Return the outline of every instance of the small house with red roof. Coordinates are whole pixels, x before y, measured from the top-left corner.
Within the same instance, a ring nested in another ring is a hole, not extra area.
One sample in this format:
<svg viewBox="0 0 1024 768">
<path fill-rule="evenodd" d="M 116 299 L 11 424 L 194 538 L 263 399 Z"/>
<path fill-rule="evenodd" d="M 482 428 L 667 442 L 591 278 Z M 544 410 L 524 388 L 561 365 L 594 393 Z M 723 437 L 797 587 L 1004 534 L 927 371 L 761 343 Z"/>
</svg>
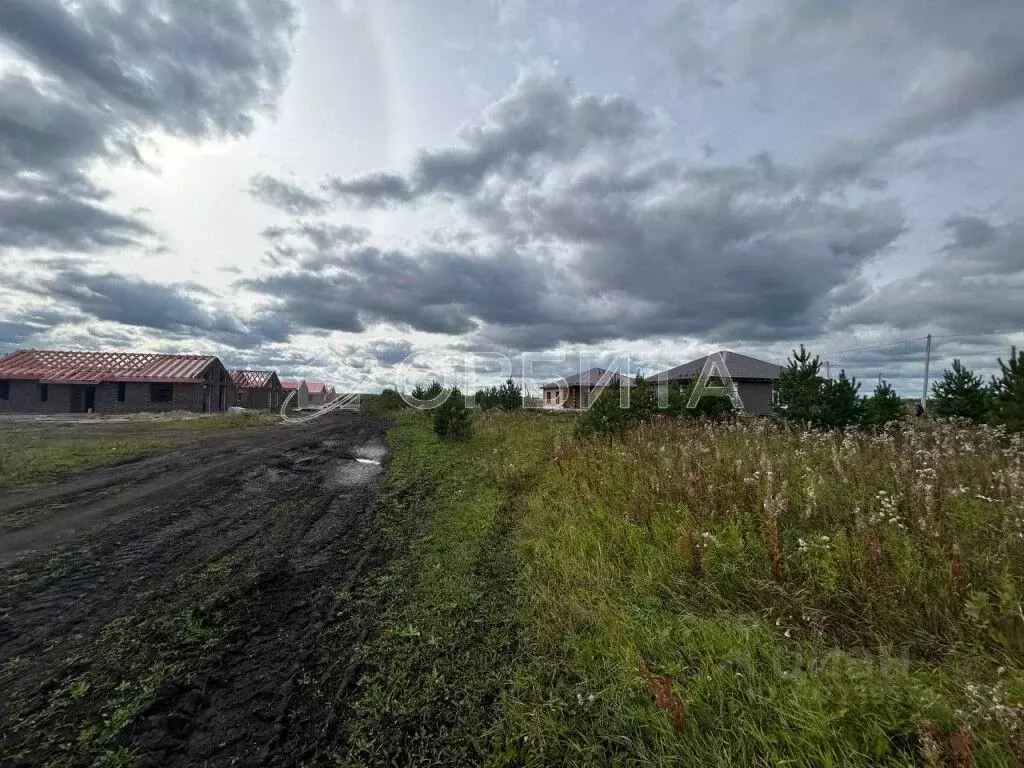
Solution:
<svg viewBox="0 0 1024 768">
<path fill-rule="evenodd" d="M 328 385 L 322 381 L 308 382 L 309 404 L 310 407 L 321 407 L 327 402 L 328 390 Z"/>
<path fill-rule="evenodd" d="M 286 401 L 291 397 L 287 407 L 300 409 L 309 407 L 309 392 L 307 384 L 304 380 L 297 380 L 287 379 L 281 381 Z"/>
</svg>

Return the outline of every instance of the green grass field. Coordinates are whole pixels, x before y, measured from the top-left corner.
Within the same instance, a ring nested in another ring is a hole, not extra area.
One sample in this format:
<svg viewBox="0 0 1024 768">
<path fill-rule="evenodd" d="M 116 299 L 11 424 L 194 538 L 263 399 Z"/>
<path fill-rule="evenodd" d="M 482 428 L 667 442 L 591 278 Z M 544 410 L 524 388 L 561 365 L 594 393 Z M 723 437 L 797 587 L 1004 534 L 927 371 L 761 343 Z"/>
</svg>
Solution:
<svg viewBox="0 0 1024 768">
<path fill-rule="evenodd" d="M 1024 761 L 1024 463 L 1020 444 L 988 428 L 910 425 L 879 434 L 798 432 L 760 421 L 723 424 L 666 421 L 637 428 L 622 441 L 577 442 L 571 416 L 528 414 L 478 415 L 470 443 L 439 442 L 423 414 L 403 413 L 390 434 L 392 457 L 387 484 L 394 504 L 413 504 L 423 519 L 411 550 L 379 585 L 384 631 L 363 648 L 365 666 L 347 764 L 628 765 L 1010 765 Z"/>
</svg>

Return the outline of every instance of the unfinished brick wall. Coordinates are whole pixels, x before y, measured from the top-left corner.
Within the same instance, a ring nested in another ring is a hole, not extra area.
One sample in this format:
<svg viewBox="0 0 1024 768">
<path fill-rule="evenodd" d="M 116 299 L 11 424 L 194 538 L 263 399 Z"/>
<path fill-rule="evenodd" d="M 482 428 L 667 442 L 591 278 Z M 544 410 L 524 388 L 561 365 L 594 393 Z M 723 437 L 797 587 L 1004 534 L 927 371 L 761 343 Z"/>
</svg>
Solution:
<svg viewBox="0 0 1024 768">
<path fill-rule="evenodd" d="M 48 385 L 48 398 L 45 402 L 41 400 L 39 381 L 10 380 L 8 387 L 8 400 L 0 399 L 0 413 L 23 413 L 54 414 L 70 412 L 71 394 L 70 386 L 62 385 Z"/>
<path fill-rule="evenodd" d="M 151 385 L 147 383 L 125 383 L 125 401 L 118 401 L 118 383 L 105 382 L 95 386 L 95 403 L 94 412 L 98 414 L 119 414 L 143 412 L 193 411 L 203 413 L 205 400 L 210 412 L 221 411 L 219 399 L 219 384 L 211 386 L 206 393 L 202 384 L 173 384 L 173 400 L 169 402 L 153 402 L 151 398 Z M 38 381 L 11 380 L 9 384 L 9 396 L 7 400 L 0 399 L 0 413 L 35 414 L 66 414 L 72 412 L 73 385 L 55 384 L 48 385 L 48 398 L 45 402 L 40 399 L 40 385 Z M 234 404 L 234 391 L 225 383 L 224 410 Z"/>
<path fill-rule="evenodd" d="M 282 388 L 265 387 L 258 389 L 235 389 L 230 404 L 252 410 L 271 411 L 279 410 L 286 394 Z"/>
</svg>

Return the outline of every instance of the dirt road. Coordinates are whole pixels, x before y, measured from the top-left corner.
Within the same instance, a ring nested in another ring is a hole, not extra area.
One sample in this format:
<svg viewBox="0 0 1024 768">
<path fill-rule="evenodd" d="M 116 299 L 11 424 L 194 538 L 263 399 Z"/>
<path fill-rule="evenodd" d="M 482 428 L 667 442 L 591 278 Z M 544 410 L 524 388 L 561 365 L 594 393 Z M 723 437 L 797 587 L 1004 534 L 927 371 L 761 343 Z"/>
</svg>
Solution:
<svg viewBox="0 0 1024 768">
<path fill-rule="evenodd" d="M 227 437 L 167 454 L 92 472 L 51 488 L 0 495 L 0 691 L 0 763 L 7 765 L 69 764 L 234 765 L 293 765 L 328 758 L 343 735 L 346 699 L 353 679 L 353 650 L 369 628 L 357 603 L 358 586 L 389 556 L 374 525 L 374 481 L 385 458 L 383 421 L 350 411 L 293 427 Z"/>
</svg>

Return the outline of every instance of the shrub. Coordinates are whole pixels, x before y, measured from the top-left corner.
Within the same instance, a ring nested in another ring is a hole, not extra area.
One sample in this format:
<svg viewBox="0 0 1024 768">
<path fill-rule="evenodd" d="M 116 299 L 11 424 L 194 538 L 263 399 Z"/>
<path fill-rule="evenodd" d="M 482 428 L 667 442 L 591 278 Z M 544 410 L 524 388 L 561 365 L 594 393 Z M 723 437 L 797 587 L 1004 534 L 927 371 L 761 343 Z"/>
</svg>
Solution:
<svg viewBox="0 0 1024 768">
<path fill-rule="evenodd" d="M 468 440 L 472 433 L 472 414 L 466 406 L 461 391 L 457 387 L 452 389 L 447 399 L 434 410 L 434 431 L 439 437 L 452 440 Z"/>
<path fill-rule="evenodd" d="M 683 400 L 682 405 L 684 409 L 684 414 L 693 417 L 714 417 L 723 415 L 735 411 L 731 401 L 728 397 L 707 395 L 701 397 L 693 408 L 688 408 L 689 401 L 697 387 L 698 379 L 691 380 L 682 396 Z M 716 377 L 710 377 L 706 385 L 710 387 L 724 387 L 725 383 Z"/>
<path fill-rule="evenodd" d="M 579 421 L 577 428 L 577 434 L 582 437 L 603 436 L 610 437 L 621 436 L 628 428 L 633 421 L 629 410 L 620 407 L 620 393 L 618 385 L 606 387 L 590 405 Z"/>
</svg>

